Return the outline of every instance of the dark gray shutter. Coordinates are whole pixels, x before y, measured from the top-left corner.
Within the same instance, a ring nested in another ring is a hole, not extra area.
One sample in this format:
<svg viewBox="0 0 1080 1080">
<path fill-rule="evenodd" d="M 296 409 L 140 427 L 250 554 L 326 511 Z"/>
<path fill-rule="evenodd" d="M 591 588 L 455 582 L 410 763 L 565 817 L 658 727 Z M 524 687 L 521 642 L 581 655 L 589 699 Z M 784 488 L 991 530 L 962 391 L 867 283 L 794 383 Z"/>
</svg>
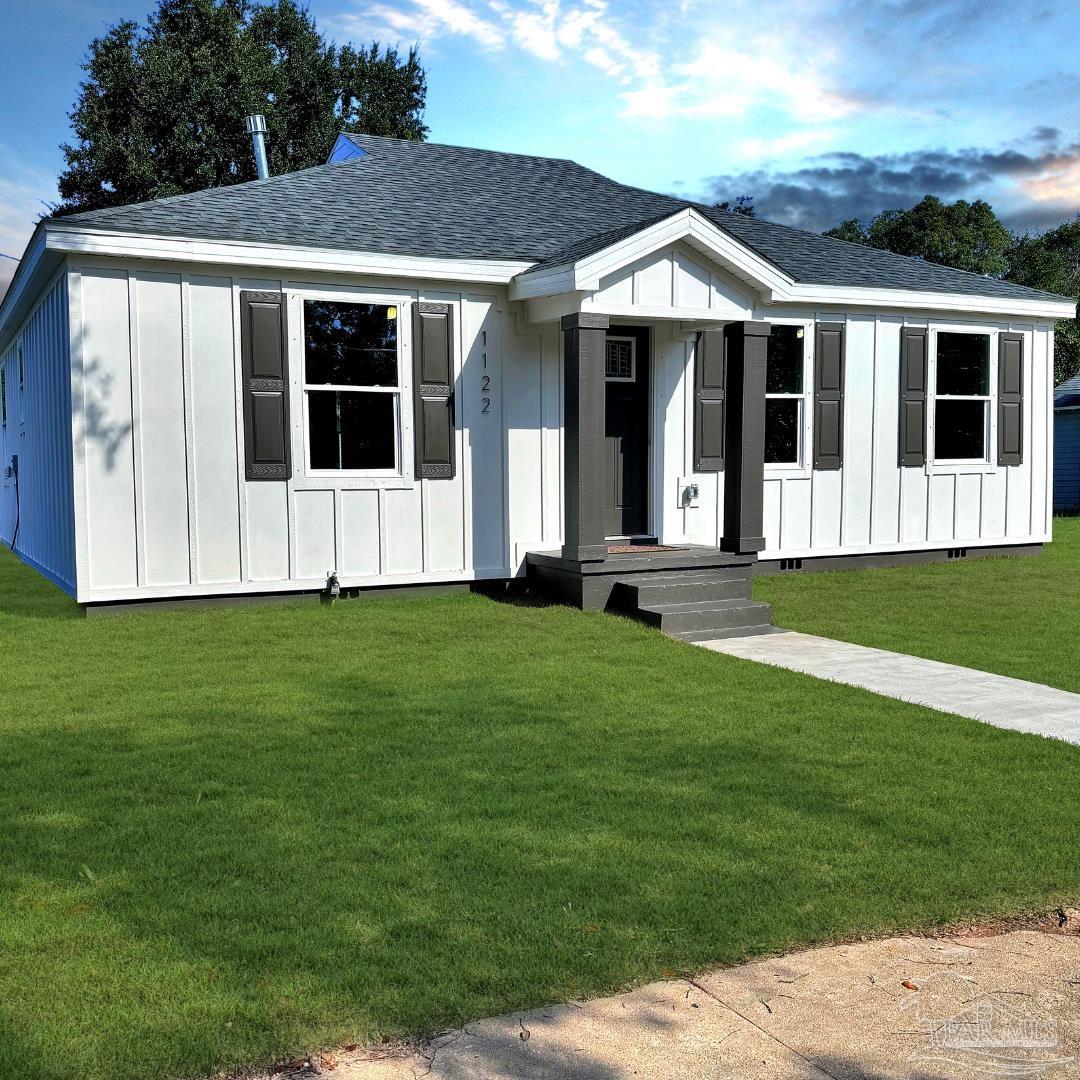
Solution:
<svg viewBox="0 0 1080 1080">
<path fill-rule="evenodd" d="M 723 329 L 700 332 L 697 339 L 695 370 L 694 429 L 694 467 L 697 472 L 723 471 L 725 450 L 727 353 Z"/>
<path fill-rule="evenodd" d="M 246 475 L 249 481 L 288 479 L 291 475 L 288 400 L 289 395 L 285 303 L 281 293 L 245 291 L 240 294 Z"/>
<path fill-rule="evenodd" d="M 901 327 L 900 353 L 899 463 L 903 467 L 920 467 L 925 465 L 927 457 L 927 422 L 928 330 L 924 327 L 905 327 Z"/>
<path fill-rule="evenodd" d="M 452 324 L 450 304 L 419 302 L 414 305 L 413 318 L 415 471 L 417 478 L 446 479 L 455 476 L 453 395 Z"/>
<path fill-rule="evenodd" d="M 818 470 L 837 470 L 841 468 L 843 457 L 843 401 L 845 350 L 845 331 L 843 323 L 820 323 L 816 325 L 814 374 L 813 467 Z"/>
<path fill-rule="evenodd" d="M 999 337 L 998 378 L 997 452 L 999 465 L 1018 465 L 1022 463 L 1023 424 L 1023 335 L 1019 333 L 1000 333 Z"/>
</svg>

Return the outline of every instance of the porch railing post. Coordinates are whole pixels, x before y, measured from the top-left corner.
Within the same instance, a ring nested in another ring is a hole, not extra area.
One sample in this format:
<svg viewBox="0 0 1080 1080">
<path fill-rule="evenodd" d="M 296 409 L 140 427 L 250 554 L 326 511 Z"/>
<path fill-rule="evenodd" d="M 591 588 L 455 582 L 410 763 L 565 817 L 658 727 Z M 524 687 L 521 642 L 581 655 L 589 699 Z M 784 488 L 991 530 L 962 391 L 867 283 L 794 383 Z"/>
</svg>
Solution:
<svg viewBox="0 0 1080 1080">
<path fill-rule="evenodd" d="M 579 312 L 564 316 L 562 322 L 564 353 L 564 534 L 563 557 L 579 561 L 602 560 L 607 554 L 603 507 L 605 424 L 605 341 L 609 320 L 606 315 Z"/>
<path fill-rule="evenodd" d="M 762 322 L 740 322 L 727 325 L 724 330 L 725 349 L 727 354 L 727 413 L 724 482 L 724 526 L 720 545 L 723 550 L 741 554 L 751 554 L 763 550 L 763 499 L 766 367 L 767 347 L 770 324 Z"/>
</svg>

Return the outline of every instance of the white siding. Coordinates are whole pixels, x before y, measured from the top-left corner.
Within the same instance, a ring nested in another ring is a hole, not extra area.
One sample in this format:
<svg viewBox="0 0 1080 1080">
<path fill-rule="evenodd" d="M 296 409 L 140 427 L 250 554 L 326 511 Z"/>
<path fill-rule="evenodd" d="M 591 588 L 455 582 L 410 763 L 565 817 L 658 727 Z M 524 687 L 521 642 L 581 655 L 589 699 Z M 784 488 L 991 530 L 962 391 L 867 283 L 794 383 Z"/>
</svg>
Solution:
<svg viewBox="0 0 1080 1080">
<path fill-rule="evenodd" d="M 598 292 L 587 298 L 584 306 L 597 310 L 619 312 L 637 306 L 648 312 L 671 312 L 670 317 L 677 317 L 680 312 L 690 315 L 710 314 L 718 318 L 736 319 L 750 317 L 751 303 L 746 286 L 683 244 L 677 244 L 638 260 L 600 280 Z"/>
<path fill-rule="evenodd" d="M 10 544 L 19 518 L 15 552 L 73 595 L 76 589 L 75 533 L 72 460 L 71 387 L 67 282 L 63 274 L 47 290 L 0 361 L 5 370 L 7 422 L 0 430 L 0 477 L 16 454 L 19 458 L 18 510 L 14 477 L 0 479 L 0 543 Z M 22 355 L 23 382 L 19 381 L 19 351 Z"/>
<path fill-rule="evenodd" d="M 85 446 L 81 475 L 87 507 L 80 534 L 87 570 L 79 598 L 87 602 L 132 598 L 320 588 L 333 570 L 347 587 L 507 576 L 512 571 L 510 550 L 561 543 L 561 386 L 556 352 L 541 360 L 541 330 L 520 335 L 500 296 L 400 286 L 364 286 L 340 280 L 325 284 L 198 273 L 162 273 L 102 260 L 81 267 L 79 387 L 88 405 L 76 435 Z M 315 294 L 360 299 L 385 298 L 402 309 L 402 460 L 412 459 L 410 307 L 417 298 L 452 303 L 455 332 L 457 469 L 453 480 L 307 477 L 305 462 L 298 313 L 302 297 Z M 289 482 L 247 482 L 244 472 L 239 360 L 239 291 L 250 288 L 284 292 L 289 301 L 293 476 Z M 508 459 L 525 479 L 511 490 L 505 479 Z"/>
<path fill-rule="evenodd" d="M 934 320 L 924 316 L 818 313 L 774 308 L 757 311 L 757 318 L 845 320 L 847 333 L 844 410 L 844 467 L 832 472 L 808 468 L 766 472 L 763 495 L 764 559 L 1001 543 L 1039 542 L 1047 538 L 1049 517 L 1045 499 L 1048 455 L 1047 408 L 1049 329 L 1018 323 L 996 323 L 990 328 L 1026 332 L 1024 463 L 1016 467 L 976 466 L 951 470 L 898 467 L 898 400 L 900 327 L 904 324 L 926 325 Z M 723 473 L 693 474 L 693 333 L 685 333 L 677 322 L 655 323 L 652 387 L 652 470 L 653 528 L 664 542 L 718 543 L 723 529 Z M 680 477 L 699 483 L 699 506 L 683 509 L 679 503 Z"/>
<path fill-rule="evenodd" d="M 191 576 L 188 519 L 186 417 L 181 310 L 181 283 L 179 275 L 144 274 L 129 281 L 132 306 L 134 427 L 136 438 L 135 456 L 138 493 L 136 503 L 140 558 L 140 584 L 159 587 L 189 583 Z M 142 356 L 153 356 L 153 363 L 140 363 Z"/>
<path fill-rule="evenodd" d="M 139 583 L 137 537 L 131 370 L 132 352 L 129 319 L 129 281 L 124 271 L 85 273 L 81 279 L 82 330 L 80 368 L 73 376 L 80 383 L 83 406 L 81 426 L 76 422 L 75 437 L 84 447 L 86 506 L 84 545 L 87 569 L 86 579 L 89 590 L 135 589 Z"/>
<path fill-rule="evenodd" d="M 187 366 L 190 372 L 190 503 L 196 556 L 193 577 L 202 583 L 216 584 L 241 580 L 239 479 L 235 425 L 236 379 L 233 363 L 233 293 L 230 281 L 220 278 L 192 277 L 187 283 L 186 328 L 188 332 Z"/>
<path fill-rule="evenodd" d="M 899 468 L 897 458 L 899 331 L 906 319 L 895 315 L 817 313 L 822 321 L 846 320 L 847 341 L 844 408 L 844 464 L 841 470 L 823 472 L 805 468 L 766 473 L 763 497 L 765 559 L 987 544 L 1041 542 L 1049 539 L 1050 511 L 1047 506 L 1049 364 L 1053 337 L 1048 327 L 1006 322 L 988 324 L 991 331 L 1011 330 L 1025 333 L 1025 439 L 1023 464 L 1005 468 L 993 464 L 956 467 Z M 659 331 L 653 403 L 663 417 L 654 430 L 654 445 L 663 447 L 663 466 L 654 465 L 654 476 L 662 486 L 663 510 L 656 517 L 664 542 L 711 542 L 722 530 L 722 514 L 712 502 L 723 479 L 712 474 L 698 478 L 703 496 L 699 508 L 676 510 L 678 477 L 686 475 L 692 449 L 692 347 L 688 347 L 684 371 L 677 350 L 664 345 L 671 332 Z M 811 318 L 816 313 L 769 308 L 758 312 L 760 318 Z M 988 329 L 987 323 L 948 321 L 949 328 Z M 946 326 L 929 316 L 906 318 L 908 324 Z"/>
<path fill-rule="evenodd" d="M 524 306 L 507 302 L 505 291 L 331 277 L 299 282 L 177 266 L 173 272 L 152 272 L 136 264 L 87 259 L 72 278 L 75 497 L 79 598 L 85 601 L 321 588 L 330 570 L 348 587 L 496 578 L 521 572 L 527 551 L 556 549 L 563 539 L 562 335 L 556 323 L 529 324 Z M 904 322 L 934 324 L 930 313 L 910 316 L 770 309 L 755 317 L 847 321 L 844 468 L 829 473 L 803 469 L 767 473 L 763 495 L 767 558 L 1042 541 L 1048 528 L 1049 388 L 1047 370 L 1052 334 L 1042 325 L 994 323 L 1027 334 L 1025 462 L 1015 468 L 901 469 L 897 463 L 899 332 Z M 410 304 L 419 298 L 453 305 L 457 471 L 451 481 L 307 476 L 305 467 L 299 325 L 301 298 L 314 294 L 392 302 L 401 309 L 403 454 L 412 459 Z M 696 311 L 716 321 L 749 315 L 740 284 L 680 244 L 606 280 L 592 307 L 642 305 L 641 319 L 653 326 L 650 407 L 650 529 L 665 542 L 719 543 L 723 529 L 723 473 L 693 473 L 693 372 Z M 284 291 L 290 319 L 293 480 L 247 483 L 244 472 L 239 361 L 239 292 L 249 288 Z M 70 477 L 56 476 L 57 522 L 71 521 Z M 680 480 L 698 483 L 700 498 L 695 508 L 680 503 Z M 10 491 L 4 487 L 0 516 L 9 512 Z"/>
</svg>

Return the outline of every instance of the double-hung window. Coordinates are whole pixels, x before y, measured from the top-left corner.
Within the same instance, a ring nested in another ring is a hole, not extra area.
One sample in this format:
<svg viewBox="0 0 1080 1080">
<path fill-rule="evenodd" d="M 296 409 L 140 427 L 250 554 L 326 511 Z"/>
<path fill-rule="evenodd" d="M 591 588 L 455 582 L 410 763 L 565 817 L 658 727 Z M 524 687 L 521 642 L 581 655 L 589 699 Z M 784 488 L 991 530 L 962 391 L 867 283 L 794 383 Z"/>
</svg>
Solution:
<svg viewBox="0 0 1080 1080">
<path fill-rule="evenodd" d="M 936 354 L 933 457 L 936 462 L 984 462 L 988 460 L 989 433 L 991 408 L 990 334 L 938 331 L 936 335 Z"/>
<path fill-rule="evenodd" d="M 797 466 L 802 463 L 806 399 L 805 349 L 806 331 L 803 325 L 781 325 L 773 324 L 767 342 L 765 419 L 765 461 L 766 465 Z"/>
<path fill-rule="evenodd" d="M 308 467 L 311 472 L 346 472 L 393 476 L 401 472 L 401 375 L 398 308 L 394 305 L 309 299 L 303 302 L 304 354 L 303 388 L 305 401 Z"/>
</svg>

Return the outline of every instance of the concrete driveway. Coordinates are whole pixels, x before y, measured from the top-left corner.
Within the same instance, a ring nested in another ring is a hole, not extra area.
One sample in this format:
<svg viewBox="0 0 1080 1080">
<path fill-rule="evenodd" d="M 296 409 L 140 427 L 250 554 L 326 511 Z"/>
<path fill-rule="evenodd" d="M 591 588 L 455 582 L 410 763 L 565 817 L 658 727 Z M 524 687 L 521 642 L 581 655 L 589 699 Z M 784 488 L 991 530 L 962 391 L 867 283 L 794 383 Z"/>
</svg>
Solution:
<svg viewBox="0 0 1080 1080">
<path fill-rule="evenodd" d="M 968 1080 L 1019 1076 L 1063 1080 L 1080 1076 L 1080 934 L 1019 930 L 941 938 L 907 937 L 814 949 L 685 979 L 656 983 L 628 993 L 583 1003 L 571 1003 L 480 1021 L 411 1047 L 357 1049 L 316 1059 L 293 1075 L 311 1075 L 316 1068 L 327 1080 L 559 1080 L 620 1080 L 624 1078 L 713 1078 L 717 1080 Z"/>
</svg>

